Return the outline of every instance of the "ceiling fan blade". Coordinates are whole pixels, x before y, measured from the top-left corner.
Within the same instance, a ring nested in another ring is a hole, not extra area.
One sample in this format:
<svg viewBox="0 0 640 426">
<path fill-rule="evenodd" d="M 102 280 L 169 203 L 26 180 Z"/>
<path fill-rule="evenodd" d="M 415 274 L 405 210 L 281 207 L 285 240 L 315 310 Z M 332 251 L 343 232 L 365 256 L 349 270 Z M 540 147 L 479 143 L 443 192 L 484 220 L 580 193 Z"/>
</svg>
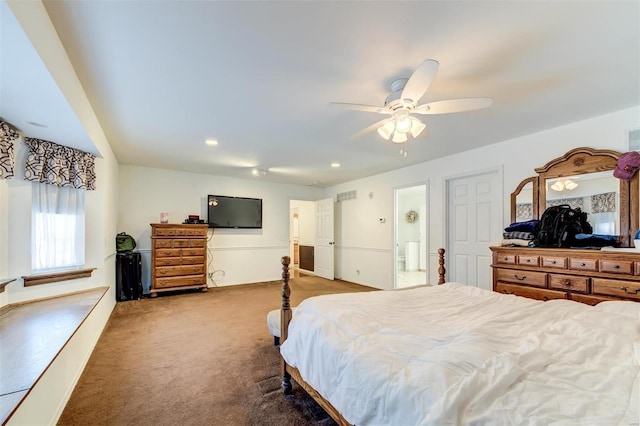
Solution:
<svg viewBox="0 0 640 426">
<path fill-rule="evenodd" d="M 381 114 L 392 114 L 392 111 L 387 110 L 383 107 L 368 105 L 348 103 L 330 102 L 329 106 L 337 108 L 360 111 L 380 113 Z"/>
<path fill-rule="evenodd" d="M 377 129 L 385 124 L 389 121 L 393 119 L 391 118 L 385 118 L 364 129 L 350 137 L 350 140 L 354 140 L 363 136 Z"/>
<path fill-rule="evenodd" d="M 441 114 L 461 112 L 479 109 L 487 107 L 491 105 L 493 101 L 492 98 L 461 98 L 459 99 L 454 99 L 438 101 L 422 105 L 420 105 L 411 111 L 412 113 L 423 114 Z"/>
<path fill-rule="evenodd" d="M 428 60 L 423 61 L 413 73 L 407 82 L 402 92 L 401 99 L 409 99 L 416 103 L 420 100 L 431 84 L 438 70 L 439 64 L 436 60 L 426 59 Z"/>
</svg>

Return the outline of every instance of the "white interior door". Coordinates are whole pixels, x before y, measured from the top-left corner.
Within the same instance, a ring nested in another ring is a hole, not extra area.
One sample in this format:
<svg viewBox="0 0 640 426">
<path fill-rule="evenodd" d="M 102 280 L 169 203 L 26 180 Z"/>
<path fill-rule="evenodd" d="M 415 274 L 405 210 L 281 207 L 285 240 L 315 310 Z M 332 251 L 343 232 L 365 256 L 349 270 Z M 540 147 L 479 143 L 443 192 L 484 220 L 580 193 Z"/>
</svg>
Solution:
<svg viewBox="0 0 640 426">
<path fill-rule="evenodd" d="M 332 280 L 334 279 L 334 204 L 333 199 L 324 199 L 316 202 L 316 238 L 314 252 L 314 270 L 315 274 L 321 277 Z"/>
<path fill-rule="evenodd" d="M 447 272 L 448 280 L 492 290 L 491 270 L 490 266 L 492 257 L 489 247 L 495 239 L 501 237 L 502 219 L 502 192 L 498 170 L 482 174 L 448 180 L 447 188 L 449 236 L 449 252 L 447 258 Z"/>
</svg>

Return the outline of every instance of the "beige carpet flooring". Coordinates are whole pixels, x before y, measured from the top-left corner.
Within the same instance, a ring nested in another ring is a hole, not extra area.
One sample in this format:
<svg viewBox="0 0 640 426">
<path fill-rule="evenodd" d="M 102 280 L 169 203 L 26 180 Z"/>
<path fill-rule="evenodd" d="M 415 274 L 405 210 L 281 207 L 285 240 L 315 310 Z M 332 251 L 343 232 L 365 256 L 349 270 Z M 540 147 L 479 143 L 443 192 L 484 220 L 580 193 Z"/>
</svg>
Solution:
<svg viewBox="0 0 640 426">
<path fill-rule="evenodd" d="M 279 355 L 266 324 L 266 315 L 271 310 L 280 308 L 280 283 L 276 282 L 209 289 L 207 293 L 193 292 L 174 293 L 153 299 L 123 302 L 117 304 L 77 385 L 57 424 L 66 425 L 333 425 L 333 421 L 296 385 L 293 397 L 286 398 L 280 390 Z M 292 279 L 292 306 L 311 296 L 334 293 L 368 291 L 373 289 L 341 281 L 330 281 L 310 276 Z"/>
</svg>

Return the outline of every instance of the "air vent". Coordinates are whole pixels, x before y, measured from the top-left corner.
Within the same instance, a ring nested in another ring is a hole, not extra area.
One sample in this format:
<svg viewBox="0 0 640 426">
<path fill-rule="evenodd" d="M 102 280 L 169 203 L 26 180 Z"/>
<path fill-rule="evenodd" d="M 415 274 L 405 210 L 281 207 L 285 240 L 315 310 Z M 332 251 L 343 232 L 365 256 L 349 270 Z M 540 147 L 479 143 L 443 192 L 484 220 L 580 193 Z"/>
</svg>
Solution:
<svg viewBox="0 0 640 426">
<path fill-rule="evenodd" d="M 337 202 L 339 202 L 356 199 L 357 197 L 357 192 L 358 191 L 355 190 L 351 191 L 340 193 L 337 194 Z"/>
<path fill-rule="evenodd" d="M 630 130 L 628 134 L 628 139 L 629 151 L 640 151 L 640 128 L 637 129 L 631 130 Z"/>
</svg>

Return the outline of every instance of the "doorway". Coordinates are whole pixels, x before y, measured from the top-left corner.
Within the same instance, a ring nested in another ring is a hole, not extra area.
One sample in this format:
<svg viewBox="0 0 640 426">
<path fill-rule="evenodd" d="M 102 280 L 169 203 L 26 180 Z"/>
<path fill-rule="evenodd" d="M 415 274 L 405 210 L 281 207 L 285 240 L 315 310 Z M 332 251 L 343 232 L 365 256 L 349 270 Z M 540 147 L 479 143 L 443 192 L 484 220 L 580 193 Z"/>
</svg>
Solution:
<svg viewBox="0 0 640 426">
<path fill-rule="evenodd" d="M 447 281 L 453 281 L 489 290 L 493 289 L 491 270 L 492 255 L 489 248 L 494 238 L 501 237 L 503 208 L 502 199 L 502 169 L 496 169 L 472 175 L 446 179 L 447 231 L 447 264 Z"/>
<path fill-rule="evenodd" d="M 399 188 L 394 190 L 394 202 L 395 206 L 394 223 L 394 288 L 403 288 L 427 284 L 428 268 L 427 226 L 428 222 L 427 217 L 428 183 Z"/>
</svg>

